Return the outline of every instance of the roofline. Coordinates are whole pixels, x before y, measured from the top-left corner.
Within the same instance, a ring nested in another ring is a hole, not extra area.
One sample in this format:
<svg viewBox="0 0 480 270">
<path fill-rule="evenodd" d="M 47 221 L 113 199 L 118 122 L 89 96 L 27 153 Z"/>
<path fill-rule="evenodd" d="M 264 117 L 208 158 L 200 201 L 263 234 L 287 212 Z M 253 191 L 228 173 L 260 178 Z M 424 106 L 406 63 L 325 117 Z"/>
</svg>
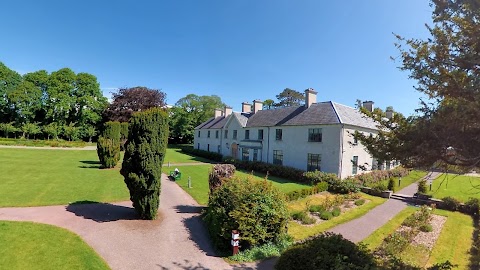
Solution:
<svg viewBox="0 0 480 270">
<path fill-rule="evenodd" d="M 344 124 L 344 123 L 341 118 L 338 112 L 336 107 L 335 106 L 335 102 L 331 101 L 328 101 L 330 102 L 335 113 L 340 124 Z"/>
</svg>

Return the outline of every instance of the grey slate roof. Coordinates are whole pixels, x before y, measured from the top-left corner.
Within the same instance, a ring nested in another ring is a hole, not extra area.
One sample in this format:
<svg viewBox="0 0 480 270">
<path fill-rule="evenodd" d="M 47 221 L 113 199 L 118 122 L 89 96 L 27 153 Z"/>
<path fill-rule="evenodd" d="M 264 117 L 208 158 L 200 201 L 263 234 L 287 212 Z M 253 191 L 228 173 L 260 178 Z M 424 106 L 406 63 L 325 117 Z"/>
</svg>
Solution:
<svg viewBox="0 0 480 270">
<path fill-rule="evenodd" d="M 256 113 L 240 113 L 236 112 L 232 113 L 232 117 L 236 117 L 240 123 L 242 127 L 257 127 L 280 126 L 301 126 L 316 125 L 339 124 L 345 124 L 373 129 L 377 129 L 375 122 L 369 118 L 365 117 L 361 112 L 351 107 L 329 101 L 313 104 L 308 109 L 304 106 L 296 106 L 267 110 L 261 110 Z M 223 128 L 227 122 L 228 118 L 222 116 L 215 119 L 211 118 L 197 127 L 203 129 L 218 128 Z"/>
</svg>

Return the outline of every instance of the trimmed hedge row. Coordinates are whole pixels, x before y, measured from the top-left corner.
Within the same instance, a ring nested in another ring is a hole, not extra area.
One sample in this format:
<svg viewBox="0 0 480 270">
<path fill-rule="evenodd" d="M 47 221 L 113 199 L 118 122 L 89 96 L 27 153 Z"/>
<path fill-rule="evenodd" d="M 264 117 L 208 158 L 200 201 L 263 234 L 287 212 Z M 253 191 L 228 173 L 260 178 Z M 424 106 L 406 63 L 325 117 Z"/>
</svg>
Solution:
<svg viewBox="0 0 480 270">
<path fill-rule="evenodd" d="M 236 160 L 231 157 L 225 157 L 224 162 L 232 164 L 238 169 L 249 171 L 253 171 L 267 174 L 274 176 L 280 177 L 291 180 L 296 182 L 310 184 L 314 184 L 317 182 L 311 182 L 311 180 L 303 176 L 304 172 L 305 171 L 294 168 L 281 165 L 272 164 L 258 161 L 246 161 Z"/>
<path fill-rule="evenodd" d="M 375 170 L 367 173 L 359 174 L 348 178 L 358 183 L 363 185 L 374 184 L 396 177 L 403 177 L 408 175 L 409 174 L 409 170 L 401 167 L 399 167 L 389 170 Z"/>
<path fill-rule="evenodd" d="M 188 147 L 182 146 L 184 147 L 180 147 L 181 151 L 184 153 L 201 157 L 214 161 L 221 162 L 223 157 L 222 155 L 214 152 L 205 151 L 203 150 L 195 149 L 192 147 Z"/>
</svg>

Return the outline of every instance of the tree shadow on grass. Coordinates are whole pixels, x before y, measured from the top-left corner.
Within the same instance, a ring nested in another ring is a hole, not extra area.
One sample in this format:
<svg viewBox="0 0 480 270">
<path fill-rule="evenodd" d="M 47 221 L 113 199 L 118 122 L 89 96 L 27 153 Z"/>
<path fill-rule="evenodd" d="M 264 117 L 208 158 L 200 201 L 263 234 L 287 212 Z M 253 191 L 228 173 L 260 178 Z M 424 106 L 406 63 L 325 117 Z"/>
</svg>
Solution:
<svg viewBox="0 0 480 270">
<path fill-rule="evenodd" d="M 103 203 L 91 201 L 78 201 L 68 205 L 66 208 L 67 211 L 73 213 L 77 216 L 83 217 L 85 219 L 90 219 L 100 223 L 107 222 L 122 220 L 134 220 L 138 218 L 133 208 L 117 205 L 107 203 Z"/>
<path fill-rule="evenodd" d="M 472 236 L 473 240 L 473 244 L 470 251 L 470 256 L 469 269 L 473 270 L 477 270 L 480 269 L 480 217 L 477 215 L 473 215 L 474 231 Z"/>
<path fill-rule="evenodd" d="M 81 168 L 89 168 L 98 169 L 102 168 L 101 165 L 102 164 L 98 161 L 88 160 L 82 160 L 81 163 L 85 164 L 87 165 L 82 165 L 78 167 Z"/>
</svg>

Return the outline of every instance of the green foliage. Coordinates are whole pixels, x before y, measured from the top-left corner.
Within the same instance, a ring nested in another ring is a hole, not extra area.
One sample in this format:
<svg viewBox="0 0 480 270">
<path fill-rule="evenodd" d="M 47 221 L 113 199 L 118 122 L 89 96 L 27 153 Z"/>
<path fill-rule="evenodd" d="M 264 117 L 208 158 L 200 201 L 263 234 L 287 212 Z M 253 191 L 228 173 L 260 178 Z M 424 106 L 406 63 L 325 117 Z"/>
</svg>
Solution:
<svg viewBox="0 0 480 270">
<path fill-rule="evenodd" d="M 327 190 L 328 188 L 328 183 L 324 182 L 319 182 L 321 183 L 318 183 L 314 186 L 309 188 L 305 188 L 300 190 L 296 190 L 286 193 L 286 196 L 288 201 L 292 201 L 307 197 Z"/>
<path fill-rule="evenodd" d="M 233 179 L 226 182 L 211 194 L 204 219 L 206 223 L 212 239 L 215 245 L 221 250 L 230 250 L 231 230 L 239 230 L 241 235 L 240 245 L 245 249 L 270 242 L 286 234 L 286 226 L 289 218 L 284 196 L 281 192 L 270 183 L 266 181 L 256 181 L 248 178 L 246 179 Z"/>
<path fill-rule="evenodd" d="M 480 199 L 478 198 L 470 198 L 465 204 L 465 210 L 470 214 L 476 216 L 480 215 Z"/>
<path fill-rule="evenodd" d="M 21 128 L 21 130 L 28 139 L 31 136 L 29 135 L 34 135 L 34 136 L 41 133 L 41 129 L 37 123 L 24 123 Z M 25 137 L 24 135 L 23 137 Z"/>
<path fill-rule="evenodd" d="M 113 121 L 109 121 L 104 124 L 104 129 L 101 136 L 105 138 L 108 138 L 119 142 L 121 138 L 121 123 L 119 122 Z"/>
<path fill-rule="evenodd" d="M 121 150 L 124 151 L 125 144 L 127 140 L 128 136 L 128 122 L 123 122 L 121 123 L 120 124 L 120 134 Z"/>
<path fill-rule="evenodd" d="M 356 206 L 359 206 L 364 204 L 365 203 L 365 199 L 359 199 L 354 202 Z"/>
<path fill-rule="evenodd" d="M 360 270 L 375 269 L 376 264 L 373 257 L 364 245 L 357 245 L 343 238 L 342 236 L 329 233 L 325 233 L 307 240 L 302 243 L 295 244 L 285 251 L 280 257 L 275 266 L 276 270 L 293 270 L 316 269 L 356 269 Z"/>
<path fill-rule="evenodd" d="M 75 127 L 75 123 L 71 123 L 69 124 L 64 126 L 63 128 L 65 137 L 70 141 L 73 141 L 78 140 L 80 134 L 80 130 L 76 125 Z"/>
<path fill-rule="evenodd" d="M 120 159 L 120 146 L 117 141 L 116 141 L 112 139 L 101 137 L 99 137 L 97 143 L 97 152 L 100 162 L 101 163 L 103 168 L 114 168 Z"/>
<path fill-rule="evenodd" d="M 303 224 L 306 225 L 308 225 L 316 223 L 316 219 L 312 217 L 305 211 L 298 211 L 291 213 L 291 218 L 294 220 L 298 221 Z"/>
<path fill-rule="evenodd" d="M 418 187 L 417 192 L 422 194 L 426 194 L 427 192 L 427 181 L 425 179 L 421 179 L 418 183 Z"/>
<path fill-rule="evenodd" d="M 253 162 L 247 161 L 236 160 L 231 157 L 224 157 L 223 161 L 227 163 L 233 164 L 238 169 L 249 171 L 253 171 L 271 175 L 288 179 L 295 182 L 309 184 L 314 184 L 317 182 L 311 182 L 311 179 L 308 179 L 303 176 L 304 171 L 298 169 L 285 166 L 256 161 Z"/>
<path fill-rule="evenodd" d="M 295 90 L 289 88 L 285 88 L 280 94 L 276 95 L 276 97 L 279 102 L 274 104 L 275 107 L 283 107 L 298 106 L 303 104 L 305 99 L 304 94 Z"/>
<path fill-rule="evenodd" d="M 43 127 L 44 132 L 47 134 L 47 139 L 49 140 L 50 138 L 57 139 L 58 139 L 58 136 L 61 132 L 61 127 L 59 127 L 57 123 L 53 122 Z"/>
<path fill-rule="evenodd" d="M 319 216 L 322 220 L 329 220 L 333 218 L 333 216 L 332 212 L 326 211 L 322 212 L 321 212 Z"/>
<path fill-rule="evenodd" d="M 355 180 L 356 182 L 365 186 L 369 186 L 374 185 L 385 180 L 390 180 L 394 178 L 395 177 L 404 177 L 408 175 L 410 171 L 407 169 L 400 167 L 396 167 L 396 168 L 389 170 L 374 170 L 366 173 L 360 174 L 350 177 L 351 178 Z"/>
<path fill-rule="evenodd" d="M 428 206 L 424 205 L 420 207 L 420 209 L 409 216 L 403 221 L 402 225 L 417 229 L 421 227 L 422 226 L 429 225 L 429 221 L 430 221 L 432 211 Z"/>
<path fill-rule="evenodd" d="M 420 231 L 425 232 L 431 232 L 433 230 L 432 225 L 428 224 L 424 224 L 420 226 L 419 229 Z"/>
<path fill-rule="evenodd" d="M 390 178 L 388 182 L 388 188 L 387 186 L 388 190 L 389 190 L 393 192 L 395 192 L 396 188 L 396 184 L 394 178 Z"/>
<path fill-rule="evenodd" d="M 339 216 L 341 213 L 341 209 L 337 206 L 338 207 L 334 207 L 332 211 L 332 216 L 335 217 Z"/>
<path fill-rule="evenodd" d="M 449 196 L 444 198 L 443 197 L 441 207 L 447 210 L 454 211 L 456 211 L 460 209 L 461 202 L 455 198 Z"/>
<path fill-rule="evenodd" d="M 13 125 L 13 122 L 10 123 L 0 123 L 0 131 L 3 131 L 6 138 L 8 138 L 10 133 L 13 133 L 19 130 Z"/>
<path fill-rule="evenodd" d="M 293 239 L 287 235 L 286 237 L 282 237 L 274 242 L 270 242 L 260 246 L 256 246 L 252 248 L 247 250 L 241 251 L 237 254 L 229 257 L 230 260 L 241 263 L 246 262 L 252 262 L 261 260 L 273 257 L 279 257 L 287 248 L 293 244 Z"/>
<path fill-rule="evenodd" d="M 382 192 L 387 190 L 387 188 L 383 183 L 380 183 L 376 184 L 376 185 L 372 187 L 372 191 L 377 194 L 383 193 Z"/>
<path fill-rule="evenodd" d="M 308 211 L 312 213 L 318 213 L 322 212 L 326 210 L 324 206 L 322 205 L 311 205 L 308 207 Z"/>
<path fill-rule="evenodd" d="M 161 180 L 161 170 L 168 142 L 168 114 L 163 110 L 159 108 L 153 108 L 134 114 L 130 120 L 128 140 L 126 145 L 126 149 L 122 166 L 121 173 L 130 192 L 130 198 L 137 213 L 143 219 L 156 219 L 158 210 Z"/>
</svg>

